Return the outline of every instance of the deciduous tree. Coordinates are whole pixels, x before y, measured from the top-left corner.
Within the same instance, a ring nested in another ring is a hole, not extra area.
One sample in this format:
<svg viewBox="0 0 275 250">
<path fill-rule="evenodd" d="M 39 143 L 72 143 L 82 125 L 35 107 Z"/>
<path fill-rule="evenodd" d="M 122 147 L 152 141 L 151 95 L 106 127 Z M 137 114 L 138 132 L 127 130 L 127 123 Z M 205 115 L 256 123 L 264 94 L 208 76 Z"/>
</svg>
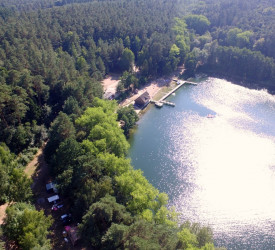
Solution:
<svg viewBox="0 0 275 250">
<path fill-rule="evenodd" d="M 6 216 L 4 220 L 4 224 L 3 229 L 4 233 L 8 238 L 9 240 L 13 240 L 17 242 L 21 248 L 26 250 L 36 248 L 50 249 L 50 242 L 47 238 L 48 234 L 49 234 L 48 230 L 52 223 L 51 216 L 47 217 L 44 215 L 43 211 L 36 211 L 32 205 L 24 203 L 16 203 L 7 208 L 6 212 Z"/>
</svg>

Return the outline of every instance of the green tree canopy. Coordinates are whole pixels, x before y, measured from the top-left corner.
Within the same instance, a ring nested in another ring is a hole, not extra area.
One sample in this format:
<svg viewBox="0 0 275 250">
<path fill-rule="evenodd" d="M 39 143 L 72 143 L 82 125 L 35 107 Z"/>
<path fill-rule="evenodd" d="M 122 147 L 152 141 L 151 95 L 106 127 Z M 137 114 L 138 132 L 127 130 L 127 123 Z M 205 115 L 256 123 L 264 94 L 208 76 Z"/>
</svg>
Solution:
<svg viewBox="0 0 275 250">
<path fill-rule="evenodd" d="M 124 71 L 122 76 L 120 78 L 120 82 L 119 82 L 123 87 L 124 88 L 128 89 L 132 86 L 131 85 L 135 88 L 136 88 L 138 84 L 138 80 L 134 74 L 130 72 L 126 71 Z"/>
<path fill-rule="evenodd" d="M 198 243 L 197 236 L 188 229 L 184 228 L 180 230 L 175 227 L 168 227 L 162 224 L 158 225 L 155 225 L 147 221 L 141 220 L 137 220 L 130 226 L 122 224 L 114 223 L 112 225 L 102 239 L 102 244 L 104 249 L 114 248 L 119 249 L 169 249 L 174 250 L 178 249 L 199 250 L 215 250 L 214 246 L 212 243 L 212 239 L 207 239 L 210 241 L 206 241 L 204 245 L 200 246 Z"/>
<path fill-rule="evenodd" d="M 99 99 L 95 99 L 94 105 L 95 107 L 87 109 L 82 116 L 77 119 L 76 123 L 80 130 L 85 133 L 85 137 L 92 142 L 95 147 L 100 152 L 106 152 L 113 153 L 118 156 L 122 156 L 126 155 L 129 145 L 124 136 L 121 129 L 119 127 L 117 121 L 117 114 L 113 111 L 116 109 L 116 105 L 114 101 L 104 101 Z"/>
<path fill-rule="evenodd" d="M 125 134 L 127 135 L 129 134 L 129 130 L 134 127 L 139 118 L 135 110 L 134 109 L 133 105 L 128 105 L 130 106 L 119 108 L 117 111 L 118 116 L 118 120 L 123 120 L 125 123 L 123 127 L 121 128 L 123 129 Z"/>
<path fill-rule="evenodd" d="M 147 221 L 141 220 L 137 220 L 136 222 L 129 226 L 123 224 L 113 223 L 109 230 L 107 232 L 102 239 L 103 246 L 106 250 L 114 247 L 117 249 L 172 249 L 176 249 L 177 243 L 177 237 L 175 228 L 170 228 L 163 225 L 155 225 Z"/>
<path fill-rule="evenodd" d="M 115 198 L 111 196 L 107 195 L 107 196 L 103 198 L 99 201 L 95 203 L 91 206 L 86 214 L 83 218 L 83 220 L 79 227 L 83 239 L 90 244 L 95 247 L 99 247 L 101 244 L 101 238 L 103 234 L 105 234 L 112 224 L 112 223 L 116 223 L 128 225 L 131 224 L 132 220 L 131 214 L 127 212 L 125 207 L 117 203 Z"/>
<path fill-rule="evenodd" d="M 16 160 L 14 155 L 10 153 L 8 147 L 3 143 L 0 147 L 0 202 L 12 202 L 27 201 L 32 197 L 32 192 L 30 187 L 32 181 L 27 176 L 24 172 L 21 167 Z"/>
<path fill-rule="evenodd" d="M 236 46 L 240 48 L 248 47 L 250 44 L 250 40 L 253 35 L 253 32 L 249 31 L 244 31 L 244 33 L 241 29 L 237 28 L 231 28 L 227 33 L 226 41 L 229 46 Z"/>
<path fill-rule="evenodd" d="M 48 234 L 49 234 L 48 230 L 52 223 L 51 216 L 47 217 L 44 215 L 43 211 L 36 211 L 32 205 L 24 203 L 16 203 L 7 208 L 6 212 L 6 216 L 4 220 L 4 224 L 3 229 L 4 233 L 9 239 L 17 242 L 22 249 L 29 250 L 37 247 L 45 249 L 50 249 L 50 242 L 47 238 Z"/>
<path fill-rule="evenodd" d="M 193 29 L 199 34 L 201 35 L 205 33 L 209 27 L 210 25 L 210 21 L 205 16 L 201 15 L 197 15 L 191 14 L 193 15 L 189 15 L 184 18 L 186 23 L 188 27 L 188 28 Z"/>
<path fill-rule="evenodd" d="M 71 120 L 68 115 L 62 112 L 60 112 L 56 118 L 52 123 L 49 132 L 49 143 L 47 143 L 45 150 L 46 155 L 49 160 L 50 156 L 51 155 L 52 155 L 56 150 L 59 146 L 61 142 L 68 138 L 74 138 L 75 136 L 75 129 L 73 124 Z"/>
<path fill-rule="evenodd" d="M 119 64 L 121 70 L 124 71 L 130 71 L 132 70 L 135 59 L 135 55 L 134 54 L 129 48 L 125 48 L 120 59 Z"/>
</svg>

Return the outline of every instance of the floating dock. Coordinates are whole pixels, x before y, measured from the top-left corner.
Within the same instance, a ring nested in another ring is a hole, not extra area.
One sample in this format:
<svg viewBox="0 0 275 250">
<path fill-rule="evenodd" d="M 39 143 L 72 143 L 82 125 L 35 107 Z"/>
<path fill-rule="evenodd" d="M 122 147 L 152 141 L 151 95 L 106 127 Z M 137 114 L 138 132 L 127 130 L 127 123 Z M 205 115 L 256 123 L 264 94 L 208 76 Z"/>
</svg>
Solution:
<svg viewBox="0 0 275 250">
<path fill-rule="evenodd" d="M 185 84 L 196 85 L 197 85 L 197 83 L 188 81 L 185 81 Z"/>
<path fill-rule="evenodd" d="M 163 103 L 161 102 L 155 102 L 155 106 L 159 108 L 161 108 L 163 105 Z"/>
<path fill-rule="evenodd" d="M 165 101 L 164 100 L 160 102 L 163 104 L 165 104 L 169 106 L 173 106 L 174 108 L 175 105 L 176 104 L 171 102 Z"/>
</svg>

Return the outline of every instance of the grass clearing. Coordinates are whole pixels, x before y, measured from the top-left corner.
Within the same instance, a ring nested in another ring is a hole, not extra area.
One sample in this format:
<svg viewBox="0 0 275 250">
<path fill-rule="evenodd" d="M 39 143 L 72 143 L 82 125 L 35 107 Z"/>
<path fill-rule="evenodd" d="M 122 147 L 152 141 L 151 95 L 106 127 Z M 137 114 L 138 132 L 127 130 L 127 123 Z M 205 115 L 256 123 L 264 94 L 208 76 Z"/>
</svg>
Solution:
<svg viewBox="0 0 275 250">
<path fill-rule="evenodd" d="M 37 168 L 39 164 L 38 160 L 38 156 L 42 154 L 42 148 L 40 148 L 35 155 L 33 159 L 29 162 L 24 171 L 29 178 L 31 178 L 34 173 L 35 173 L 36 169 Z"/>
<path fill-rule="evenodd" d="M 156 101 L 159 101 L 162 97 L 168 93 L 176 87 L 176 84 L 174 83 L 170 83 L 170 84 L 167 88 L 167 86 L 162 87 L 157 93 L 154 97 L 155 102 Z"/>
</svg>

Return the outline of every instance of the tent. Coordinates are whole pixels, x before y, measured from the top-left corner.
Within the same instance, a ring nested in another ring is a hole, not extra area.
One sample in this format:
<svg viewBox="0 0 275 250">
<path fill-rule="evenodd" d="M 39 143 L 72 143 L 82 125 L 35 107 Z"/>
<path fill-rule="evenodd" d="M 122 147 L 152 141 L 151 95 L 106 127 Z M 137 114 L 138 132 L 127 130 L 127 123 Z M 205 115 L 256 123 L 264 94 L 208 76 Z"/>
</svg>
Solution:
<svg viewBox="0 0 275 250">
<path fill-rule="evenodd" d="M 55 183 L 51 182 L 47 184 L 46 185 L 46 190 L 48 191 L 52 191 L 52 190 L 56 193 L 57 193 L 57 189 Z"/>
<path fill-rule="evenodd" d="M 68 235 L 71 241 L 73 246 L 75 245 L 80 238 L 78 233 L 78 229 L 75 225 L 75 227 L 71 227 L 67 226 L 66 228 L 65 226 L 65 229 L 68 233 Z"/>
<path fill-rule="evenodd" d="M 48 198 L 49 203 L 59 200 L 59 196 L 57 195 L 55 195 Z"/>
</svg>

